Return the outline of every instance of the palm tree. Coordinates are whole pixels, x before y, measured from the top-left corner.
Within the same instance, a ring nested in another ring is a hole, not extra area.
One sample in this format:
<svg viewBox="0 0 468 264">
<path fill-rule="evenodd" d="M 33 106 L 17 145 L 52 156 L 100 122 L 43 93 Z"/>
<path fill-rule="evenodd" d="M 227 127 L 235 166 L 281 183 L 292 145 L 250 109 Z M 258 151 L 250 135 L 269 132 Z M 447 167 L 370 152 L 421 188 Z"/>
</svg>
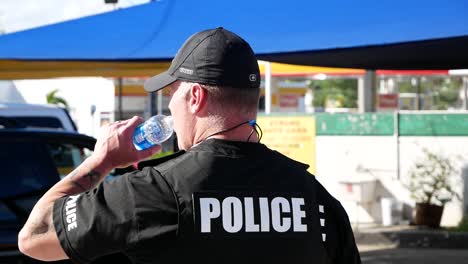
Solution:
<svg viewBox="0 0 468 264">
<path fill-rule="evenodd" d="M 68 110 L 69 110 L 69 107 L 67 101 L 63 98 L 56 95 L 56 94 L 58 91 L 58 89 L 56 89 L 46 94 L 46 99 L 48 104 L 53 104 L 61 106 Z"/>
</svg>

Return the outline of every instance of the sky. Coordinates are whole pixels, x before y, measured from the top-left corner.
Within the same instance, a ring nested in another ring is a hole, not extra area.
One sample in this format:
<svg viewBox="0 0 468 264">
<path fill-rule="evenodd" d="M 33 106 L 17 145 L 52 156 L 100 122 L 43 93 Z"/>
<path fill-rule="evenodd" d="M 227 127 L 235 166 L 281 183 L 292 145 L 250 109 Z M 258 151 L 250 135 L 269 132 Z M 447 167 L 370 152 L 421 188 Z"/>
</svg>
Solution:
<svg viewBox="0 0 468 264">
<path fill-rule="evenodd" d="M 68 20 L 90 15 L 111 11 L 117 8 L 123 8 L 148 2 L 151 0 L 119 0 L 117 5 L 109 4 L 105 4 L 103 0 L 0 0 L 0 32 L 7 33 L 18 31 Z"/>
</svg>

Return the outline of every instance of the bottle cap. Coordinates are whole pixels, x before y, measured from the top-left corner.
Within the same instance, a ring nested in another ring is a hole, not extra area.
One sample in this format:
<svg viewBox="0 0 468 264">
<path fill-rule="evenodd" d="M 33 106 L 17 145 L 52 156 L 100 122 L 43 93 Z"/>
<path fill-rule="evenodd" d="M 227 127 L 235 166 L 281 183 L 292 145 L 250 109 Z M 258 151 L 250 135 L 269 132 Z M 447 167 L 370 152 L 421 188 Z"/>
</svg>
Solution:
<svg viewBox="0 0 468 264">
<path fill-rule="evenodd" d="M 172 128 L 173 126 L 173 120 L 172 116 L 166 116 L 165 119 L 165 123 L 166 121 L 168 125 Z"/>
</svg>

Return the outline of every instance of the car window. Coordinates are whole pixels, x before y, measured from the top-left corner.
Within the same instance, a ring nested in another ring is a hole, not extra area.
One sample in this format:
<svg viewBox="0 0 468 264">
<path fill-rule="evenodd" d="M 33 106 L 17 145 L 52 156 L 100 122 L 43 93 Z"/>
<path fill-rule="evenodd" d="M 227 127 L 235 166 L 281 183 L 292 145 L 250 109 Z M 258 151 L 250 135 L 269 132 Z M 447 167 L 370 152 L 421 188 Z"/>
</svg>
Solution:
<svg viewBox="0 0 468 264">
<path fill-rule="evenodd" d="M 0 187 L 0 221 L 6 221 L 11 220 L 14 215 L 24 214 L 29 213 L 39 197 L 48 189 L 78 166 L 86 157 L 91 151 L 88 149 L 69 144 L 55 143 L 47 143 L 35 141 L 15 140 L 0 139 L 0 167 L 2 171 L 0 175 L 1 182 Z"/>
<path fill-rule="evenodd" d="M 77 146 L 66 144 L 48 144 L 48 148 L 55 165 L 60 178 L 62 178 L 67 175 L 72 171 L 80 164 L 84 161 L 89 154 L 89 150 L 82 148 L 78 148 Z"/>
<path fill-rule="evenodd" d="M 0 150 L 0 166 L 2 169 L 2 183 L 0 186 L 0 198 L 9 197 L 41 189 L 51 185 L 58 180 L 58 174 L 45 144 L 34 142 L 9 142 L 1 141 Z"/>
<path fill-rule="evenodd" d="M 0 222 L 5 221 L 12 221 L 16 220 L 16 215 L 12 212 L 10 208 L 7 207 L 4 203 L 0 203 Z"/>
<path fill-rule="evenodd" d="M 41 116 L 16 116 L 14 118 L 23 124 L 27 127 L 38 127 L 47 128 L 64 129 L 62 122 L 57 118 L 53 117 Z"/>
</svg>

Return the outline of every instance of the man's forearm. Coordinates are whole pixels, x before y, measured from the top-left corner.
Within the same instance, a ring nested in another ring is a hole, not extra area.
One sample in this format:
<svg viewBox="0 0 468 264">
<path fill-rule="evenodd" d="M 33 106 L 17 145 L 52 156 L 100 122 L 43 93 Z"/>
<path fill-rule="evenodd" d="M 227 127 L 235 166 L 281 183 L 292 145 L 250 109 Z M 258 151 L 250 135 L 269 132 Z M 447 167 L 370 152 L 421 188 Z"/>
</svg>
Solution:
<svg viewBox="0 0 468 264">
<path fill-rule="evenodd" d="M 114 167 L 123 167 L 151 156 L 162 148 L 157 146 L 141 151 L 137 151 L 133 145 L 132 140 L 133 133 L 137 126 L 142 123 L 143 119 L 138 117 L 133 117 L 132 119 L 116 122 L 102 127 L 94 149 L 93 155 L 84 161 L 80 166 L 67 176 L 56 184 L 48 191 L 44 195 L 36 204 L 23 228 L 19 234 L 18 243 L 21 252 L 34 258 L 45 260 L 55 260 L 67 258 L 61 246 L 54 228 L 52 218 L 52 209 L 55 201 L 64 196 L 75 195 L 92 189 L 97 186 Z"/>
<path fill-rule="evenodd" d="M 42 204 L 38 203 L 35 207 L 34 212 L 30 216 L 27 222 L 18 235 L 18 242 L 19 250 L 24 254 L 40 260 L 51 261 L 59 260 L 68 258 L 60 245 L 53 225 L 52 214 L 52 209 L 53 205 Z"/>
<path fill-rule="evenodd" d="M 20 232 L 18 238 L 19 249 L 25 254 L 41 260 L 57 260 L 67 258 L 60 245 L 53 225 L 52 214 L 53 205 L 55 201 L 64 196 L 78 194 L 90 190 L 99 184 L 109 172 L 110 168 L 90 157 L 71 173 L 56 184 L 37 202 L 23 228 Z M 44 246 L 47 246 L 47 250 L 44 250 Z"/>
<path fill-rule="evenodd" d="M 63 194 L 60 196 L 78 194 L 92 189 L 98 185 L 111 170 L 112 168 L 93 160 L 88 159 L 82 164 L 63 179 L 53 187 L 50 191 L 54 191 Z"/>
<path fill-rule="evenodd" d="M 85 192 L 90 190 L 97 186 L 111 170 L 112 168 L 104 163 L 97 160 L 91 156 L 91 157 L 87 159 L 67 176 L 57 183 L 48 191 L 43 196 L 38 203 L 42 201 L 42 200 L 46 203 L 54 203 L 58 199 L 64 196 L 73 195 Z"/>
</svg>

